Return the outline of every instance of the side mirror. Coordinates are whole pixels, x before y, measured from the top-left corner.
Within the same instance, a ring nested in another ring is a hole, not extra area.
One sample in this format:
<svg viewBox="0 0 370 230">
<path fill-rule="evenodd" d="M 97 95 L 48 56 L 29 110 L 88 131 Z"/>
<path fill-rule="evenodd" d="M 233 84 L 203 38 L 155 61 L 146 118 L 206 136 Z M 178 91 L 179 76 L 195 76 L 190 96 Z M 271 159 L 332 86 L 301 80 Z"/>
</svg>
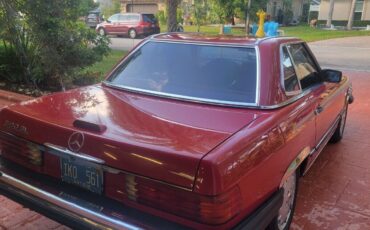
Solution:
<svg viewBox="0 0 370 230">
<path fill-rule="evenodd" d="M 339 83 L 342 79 L 342 72 L 340 71 L 328 69 L 325 69 L 320 72 L 320 76 L 323 81 L 328 82 L 335 83 Z"/>
</svg>

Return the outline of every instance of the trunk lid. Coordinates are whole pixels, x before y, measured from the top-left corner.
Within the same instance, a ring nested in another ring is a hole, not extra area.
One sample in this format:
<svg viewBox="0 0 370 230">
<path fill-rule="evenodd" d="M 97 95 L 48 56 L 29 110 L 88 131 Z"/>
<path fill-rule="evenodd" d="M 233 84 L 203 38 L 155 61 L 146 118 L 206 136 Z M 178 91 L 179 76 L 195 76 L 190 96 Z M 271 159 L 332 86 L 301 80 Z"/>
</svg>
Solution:
<svg viewBox="0 0 370 230">
<path fill-rule="evenodd" d="M 111 167 L 190 189 L 192 188 L 200 160 L 214 148 L 250 122 L 257 118 L 257 114 L 253 110 L 232 108 L 193 103 L 142 95 L 121 91 L 98 85 L 88 87 L 43 97 L 4 108 L 1 112 L 0 121 L 2 130 L 39 144 L 50 143 L 68 148 L 69 137 L 76 131 L 82 132 L 86 138 L 80 152 L 102 159 Z M 82 129 L 73 125 L 77 120 L 103 127 L 100 131 L 93 131 L 89 129 Z"/>
</svg>

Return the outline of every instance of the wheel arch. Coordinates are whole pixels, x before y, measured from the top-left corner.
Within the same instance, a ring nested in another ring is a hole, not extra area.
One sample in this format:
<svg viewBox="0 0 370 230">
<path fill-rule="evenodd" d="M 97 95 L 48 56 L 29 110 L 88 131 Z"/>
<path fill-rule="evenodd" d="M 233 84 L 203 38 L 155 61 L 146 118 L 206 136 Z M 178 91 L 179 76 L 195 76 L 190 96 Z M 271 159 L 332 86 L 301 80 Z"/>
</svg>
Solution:
<svg viewBox="0 0 370 230">
<path fill-rule="evenodd" d="M 297 170 L 299 170 L 299 176 L 302 176 L 305 169 L 307 165 L 307 161 L 308 157 L 310 154 L 312 149 L 309 147 L 307 146 L 301 150 L 289 165 L 287 169 L 286 169 L 281 181 L 279 187 L 281 187 L 285 181 L 290 176 Z"/>
<path fill-rule="evenodd" d="M 101 29 L 104 30 L 104 33 L 107 34 L 107 30 L 102 26 L 98 27 L 96 30 L 99 34 Z"/>
</svg>

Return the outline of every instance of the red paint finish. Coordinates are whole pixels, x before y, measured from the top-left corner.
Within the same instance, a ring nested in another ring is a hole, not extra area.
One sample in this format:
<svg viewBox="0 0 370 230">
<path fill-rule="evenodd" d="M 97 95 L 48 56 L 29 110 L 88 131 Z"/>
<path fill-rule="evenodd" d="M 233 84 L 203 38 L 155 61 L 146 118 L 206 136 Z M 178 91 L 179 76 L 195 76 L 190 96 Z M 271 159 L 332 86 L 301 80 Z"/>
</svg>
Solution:
<svg viewBox="0 0 370 230">
<path fill-rule="evenodd" d="M 85 143 L 80 152 L 102 159 L 106 165 L 131 173 L 123 175 L 105 174 L 105 195 L 139 209 L 194 228 L 211 229 L 225 229 L 233 227 L 259 206 L 273 193 L 278 190 L 283 177 L 289 166 L 303 149 L 313 150 L 344 108 L 345 97 L 350 84 L 346 77 L 339 83 L 321 83 L 305 91 L 304 95 L 289 103 L 283 104 L 293 96 L 287 96 L 282 85 L 280 55 L 280 45 L 300 41 L 292 38 L 273 38 L 261 40 L 253 38 L 222 36 L 214 37 L 190 34 L 165 34 L 155 36 L 151 39 L 162 41 L 252 46 L 256 47 L 259 55 L 259 104 L 254 108 L 237 108 L 162 98 L 110 88 L 100 84 L 40 98 L 10 106 L 1 111 L 0 120 L 1 130 L 41 145 L 49 143 L 68 148 L 68 139 L 73 132 L 78 131 L 85 133 Z M 45 152 L 44 164 L 39 171 L 56 178 L 60 177 L 59 159 Z M 225 219 L 213 219 L 218 215 L 216 207 L 223 207 L 219 200 L 235 204 L 235 194 L 240 195 L 239 208 L 228 212 Z M 76 119 L 106 128 L 97 132 L 72 125 Z M 168 206 L 167 197 L 185 201 L 188 206 L 176 203 L 176 209 Z M 138 192 L 135 202 L 130 197 L 126 184 L 134 185 Z M 144 195 L 156 190 L 154 205 L 145 199 Z M 215 210 L 202 212 L 201 204 L 205 207 L 215 207 Z M 319 105 L 323 107 L 325 112 L 318 114 L 314 113 Z M 188 208 L 191 214 L 174 211 Z M 24 162 L 4 156 L 27 167 Z M 3 126 L 7 121 L 16 124 Z M 210 215 L 202 220 L 201 215 Z M 26 133 L 21 127 L 27 127 Z M 163 201 L 163 208 L 158 202 Z"/>
<path fill-rule="evenodd" d="M 86 132 L 86 141 L 84 146 L 80 151 L 94 156 L 104 160 L 112 167 L 143 175 L 149 174 L 151 178 L 161 180 L 188 188 L 192 188 L 195 173 L 200 159 L 218 144 L 255 118 L 255 114 L 247 110 L 233 109 L 224 109 L 214 106 L 196 105 L 168 100 L 160 100 L 136 94 L 130 94 L 99 86 L 94 86 L 86 88 L 37 99 L 21 104 L 4 109 L 0 118 L 0 124 L 10 119 L 20 125 L 27 126 L 29 134 L 28 139 L 40 144 L 47 143 L 53 143 L 67 148 L 68 138 L 73 132 L 79 130 L 73 127 L 73 122 L 78 119 L 106 126 L 107 130 L 102 133 Z M 35 120 L 30 117 L 25 118 L 23 114 L 39 118 Z M 190 113 L 198 115 L 189 117 Z M 56 135 L 49 135 L 49 133 L 56 133 Z M 179 165 L 178 161 L 184 163 Z"/>
</svg>

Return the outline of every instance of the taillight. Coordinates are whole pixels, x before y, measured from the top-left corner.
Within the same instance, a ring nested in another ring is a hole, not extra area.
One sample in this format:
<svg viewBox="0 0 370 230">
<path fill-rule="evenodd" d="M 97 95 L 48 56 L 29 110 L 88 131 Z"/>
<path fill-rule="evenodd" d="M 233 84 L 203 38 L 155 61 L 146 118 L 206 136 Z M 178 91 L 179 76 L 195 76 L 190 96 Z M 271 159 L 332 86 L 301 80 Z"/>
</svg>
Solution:
<svg viewBox="0 0 370 230">
<path fill-rule="evenodd" d="M 27 145 L 28 149 L 28 154 L 27 156 L 30 163 L 33 164 L 37 166 L 41 166 L 42 164 L 42 154 L 41 150 L 40 150 L 38 145 L 31 143 L 30 143 Z"/>
<path fill-rule="evenodd" d="M 144 27 L 150 27 L 151 25 L 151 23 L 145 21 L 141 21 L 139 24 L 139 26 Z"/>
<path fill-rule="evenodd" d="M 217 196 L 203 196 L 196 193 L 156 182 L 150 180 L 137 177 L 128 174 L 126 177 L 126 186 L 125 186 L 127 198 L 140 204 L 162 210 L 188 219 L 207 224 L 215 225 L 225 223 L 239 213 L 239 203 L 241 199 L 238 187 L 233 188 L 227 192 Z"/>
<path fill-rule="evenodd" d="M 21 164 L 27 167 L 29 166 L 36 170 L 42 165 L 43 161 L 43 154 L 38 145 L 33 143 L 10 136 L 4 134 L 0 134 L 0 140 L 1 154 L 6 158 Z M 36 166 L 35 168 L 31 166 Z"/>
</svg>

